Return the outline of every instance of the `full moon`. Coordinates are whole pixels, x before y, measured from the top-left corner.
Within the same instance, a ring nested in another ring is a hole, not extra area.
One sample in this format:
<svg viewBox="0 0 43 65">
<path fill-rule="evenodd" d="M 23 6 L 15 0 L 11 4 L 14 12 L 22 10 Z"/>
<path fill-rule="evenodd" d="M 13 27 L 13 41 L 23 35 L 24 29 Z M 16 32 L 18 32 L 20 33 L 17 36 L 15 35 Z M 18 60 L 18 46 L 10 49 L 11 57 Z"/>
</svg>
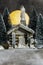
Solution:
<svg viewBox="0 0 43 65">
<path fill-rule="evenodd" d="M 16 11 L 11 12 L 9 16 L 10 16 L 10 20 L 12 25 L 16 25 L 20 24 L 20 18 L 21 20 L 20 15 L 21 17 L 21 11 L 20 10 L 16 10 Z M 30 24 L 29 23 L 29 17 L 27 13 L 25 13 L 26 25 Z"/>
</svg>

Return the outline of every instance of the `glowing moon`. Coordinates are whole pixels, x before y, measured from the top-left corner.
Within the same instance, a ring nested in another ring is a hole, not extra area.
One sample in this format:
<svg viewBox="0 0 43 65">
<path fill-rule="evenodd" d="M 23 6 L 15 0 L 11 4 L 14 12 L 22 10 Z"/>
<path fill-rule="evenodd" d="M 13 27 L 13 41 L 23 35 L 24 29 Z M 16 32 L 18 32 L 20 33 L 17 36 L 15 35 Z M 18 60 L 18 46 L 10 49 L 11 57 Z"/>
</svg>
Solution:
<svg viewBox="0 0 43 65">
<path fill-rule="evenodd" d="M 20 16 L 21 12 L 20 10 L 16 10 L 16 11 L 11 12 L 9 16 L 10 16 L 11 23 L 12 25 L 16 25 L 20 24 L 20 21 L 21 17 L 20 19 L 21 14 Z M 28 25 L 29 23 L 29 17 L 27 13 L 25 13 L 26 24 Z"/>
</svg>

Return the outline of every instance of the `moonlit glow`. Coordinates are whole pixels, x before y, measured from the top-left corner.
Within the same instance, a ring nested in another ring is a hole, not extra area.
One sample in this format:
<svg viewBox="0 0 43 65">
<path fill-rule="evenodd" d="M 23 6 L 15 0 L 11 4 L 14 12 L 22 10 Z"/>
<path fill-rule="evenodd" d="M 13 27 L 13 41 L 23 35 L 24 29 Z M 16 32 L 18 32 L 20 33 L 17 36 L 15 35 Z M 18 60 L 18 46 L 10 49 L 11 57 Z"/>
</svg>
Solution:
<svg viewBox="0 0 43 65">
<path fill-rule="evenodd" d="M 12 25 L 16 25 L 20 24 L 20 21 L 21 17 L 20 19 L 21 13 L 21 11 L 20 10 L 16 10 L 16 11 L 11 12 L 9 16 L 10 16 L 11 23 Z M 27 13 L 25 13 L 26 24 L 28 25 L 29 23 L 29 17 Z"/>
</svg>

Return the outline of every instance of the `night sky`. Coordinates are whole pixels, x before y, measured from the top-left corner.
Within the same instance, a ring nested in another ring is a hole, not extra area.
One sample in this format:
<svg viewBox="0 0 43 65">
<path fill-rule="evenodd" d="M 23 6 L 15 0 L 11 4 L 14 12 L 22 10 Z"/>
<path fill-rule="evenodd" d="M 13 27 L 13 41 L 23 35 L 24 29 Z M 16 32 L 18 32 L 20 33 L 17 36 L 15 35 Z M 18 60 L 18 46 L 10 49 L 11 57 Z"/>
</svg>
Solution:
<svg viewBox="0 0 43 65">
<path fill-rule="evenodd" d="M 26 7 L 26 12 L 29 14 L 31 12 L 33 5 L 35 7 L 38 13 L 39 13 L 39 12 L 43 14 L 43 0 L 0 0 L 0 12 L 2 13 L 5 7 L 9 7 L 8 8 L 11 13 L 13 10 L 20 9 L 20 6 L 23 5 L 24 5 L 25 9 Z"/>
</svg>

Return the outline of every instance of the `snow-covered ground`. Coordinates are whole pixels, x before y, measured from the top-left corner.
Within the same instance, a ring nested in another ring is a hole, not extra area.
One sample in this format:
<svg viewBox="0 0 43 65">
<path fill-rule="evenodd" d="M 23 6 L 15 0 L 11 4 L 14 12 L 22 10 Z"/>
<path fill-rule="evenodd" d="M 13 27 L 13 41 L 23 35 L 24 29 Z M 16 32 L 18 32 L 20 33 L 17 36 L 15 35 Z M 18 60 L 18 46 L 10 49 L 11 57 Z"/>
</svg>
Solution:
<svg viewBox="0 0 43 65">
<path fill-rule="evenodd" d="M 0 47 L 0 50 L 4 49 L 1 45 Z"/>
<path fill-rule="evenodd" d="M 12 49 L 4 50 L 0 50 L 0 65 L 43 65 L 43 49 L 39 50 L 31 49 L 26 48 L 24 49 Z"/>
</svg>

